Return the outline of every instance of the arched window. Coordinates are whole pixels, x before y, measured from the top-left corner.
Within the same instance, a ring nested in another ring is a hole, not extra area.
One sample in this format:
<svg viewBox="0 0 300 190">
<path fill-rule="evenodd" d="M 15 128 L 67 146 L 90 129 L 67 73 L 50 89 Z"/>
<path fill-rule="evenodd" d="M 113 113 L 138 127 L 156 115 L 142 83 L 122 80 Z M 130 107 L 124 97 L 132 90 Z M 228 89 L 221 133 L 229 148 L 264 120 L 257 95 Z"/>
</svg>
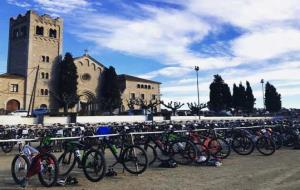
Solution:
<svg viewBox="0 0 300 190">
<path fill-rule="evenodd" d="M 144 85 L 142 83 L 141 88 L 144 88 Z"/>
<path fill-rule="evenodd" d="M 148 89 L 151 89 L 151 87 L 152 86 L 148 85 Z"/>
<path fill-rule="evenodd" d="M 46 61 L 46 57 L 44 56 L 42 56 L 42 62 L 45 62 Z"/>
<path fill-rule="evenodd" d="M 50 60 L 48 55 L 47 57 L 46 55 L 46 62 L 49 63 L 49 59 Z"/>
<path fill-rule="evenodd" d="M 49 73 L 46 73 L 45 76 L 46 79 L 49 79 Z"/>
<path fill-rule="evenodd" d="M 137 88 L 141 88 L 141 85 L 139 84 L 137 84 Z"/>
<path fill-rule="evenodd" d="M 36 26 L 36 35 L 40 35 L 43 36 L 44 34 L 44 27 Z"/>
<path fill-rule="evenodd" d="M 41 78 L 44 79 L 45 77 L 45 73 L 43 71 L 41 74 Z"/>
<path fill-rule="evenodd" d="M 48 96 L 49 92 L 48 93 L 48 89 L 45 89 L 44 94 L 46 96 Z"/>
<path fill-rule="evenodd" d="M 54 29 L 50 29 L 49 32 L 49 37 L 53 38 L 57 38 L 57 31 Z"/>
<path fill-rule="evenodd" d="M 40 93 L 43 97 L 44 93 L 44 89 L 41 89 L 40 92 Z"/>
<path fill-rule="evenodd" d="M 41 104 L 40 107 L 41 108 L 47 109 L 47 105 L 45 104 Z"/>
<path fill-rule="evenodd" d="M 84 73 L 82 76 L 82 80 L 85 81 L 90 81 L 91 79 L 91 75 L 87 73 Z"/>
</svg>

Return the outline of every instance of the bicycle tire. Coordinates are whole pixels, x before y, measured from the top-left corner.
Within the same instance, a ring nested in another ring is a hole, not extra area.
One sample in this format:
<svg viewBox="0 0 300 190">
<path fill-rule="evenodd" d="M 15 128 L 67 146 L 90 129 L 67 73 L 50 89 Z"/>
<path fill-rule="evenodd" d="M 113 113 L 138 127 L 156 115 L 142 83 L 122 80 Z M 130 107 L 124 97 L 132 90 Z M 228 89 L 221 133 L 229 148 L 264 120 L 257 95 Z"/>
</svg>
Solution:
<svg viewBox="0 0 300 190">
<path fill-rule="evenodd" d="M 60 169 L 59 174 L 61 176 L 66 176 L 72 171 L 75 166 L 76 162 L 75 153 L 71 151 L 66 151 L 59 157 L 58 161 L 58 165 Z M 68 154 L 69 154 L 69 158 L 70 160 L 72 156 L 74 157 L 73 161 L 68 169 L 67 169 L 64 173 L 61 169 L 64 167 L 62 166 L 61 165 Z"/>
<path fill-rule="evenodd" d="M 227 158 L 230 154 L 231 152 L 231 148 L 229 144 L 225 139 L 218 137 L 219 138 L 214 138 L 210 140 L 208 144 L 208 148 L 210 152 L 211 156 L 213 156 L 215 158 L 223 159 Z M 217 146 L 214 144 L 218 144 L 217 149 L 216 148 L 215 146 Z M 215 148 L 217 150 L 213 152 L 212 150 L 215 150 Z"/>
<path fill-rule="evenodd" d="M 257 139 L 256 143 L 256 147 L 258 151 L 262 154 L 266 156 L 269 156 L 275 153 L 276 149 L 276 145 L 275 144 L 271 138 L 268 138 L 263 136 L 258 139 Z M 268 152 L 264 151 L 264 147 L 265 148 L 268 150 L 270 150 L 270 152 Z"/>
<path fill-rule="evenodd" d="M 121 159 L 122 159 L 122 164 L 125 170 L 132 174 L 139 175 L 137 174 L 142 174 L 147 169 L 148 165 L 148 160 L 147 155 L 144 149 L 138 146 L 134 145 L 130 146 L 129 146 L 124 149 Z M 131 168 L 126 164 L 130 162 L 134 162 L 135 171 L 131 169 Z M 145 163 L 142 163 L 138 162 L 139 160 L 136 155 L 144 157 L 143 158 Z M 137 153 L 137 151 L 138 150 L 141 152 Z"/>
<path fill-rule="evenodd" d="M 274 142 L 276 146 L 276 150 L 280 149 L 283 145 L 283 140 L 280 134 L 274 133 L 272 133 L 271 137 Z"/>
<path fill-rule="evenodd" d="M 56 157 L 52 154 L 48 153 L 42 153 L 41 155 L 41 159 L 47 158 L 46 159 L 47 163 L 49 161 L 54 163 L 50 164 L 52 165 L 52 170 L 54 170 L 53 176 L 54 175 L 52 180 L 50 182 L 46 182 L 42 173 L 43 172 L 45 168 L 41 171 L 38 173 L 38 177 L 41 184 L 46 187 L 51 187 L 55 185 L 56 184 L 59 172 L 58 164 L 57 161 Z M 47 170 L 49 169 L 48 167 Z M 50 157 L 50 161 L 49 159 Z M 51 171 L 50 173 L 52 173 Z"/>
<path fill-rule="evenodd" d="M 151 165 L 157 160 L 157 154 L 154 147 L 153 146 L 149 144 L 145 144 L 144 147 L 144 149 L 147 155 L 148 159 L 148 164 Z M 149 157 L 149 153 L 151 156 L 152 157 Z"/>
<path fill-rule="evenodd" d="M 5 143 L 1 143 L 1 148 L 4 153 L 8 153 L 12 151 L 14 146 L 14 143 L 10 142 L 3 142 Z"/>
<path fill-rule="evenodd" d="M 198 151 L 195 145 L 191 141 L 187 140 L 180 140 L 172 143 L 170 147 L 171 147 L 171 156 L 173 160 L 175 160 L 176 163 L 183 165 L 188 165 L 192 163 L 196 160 Z"/>
<path fill-rule="evenodd" d="M 160 147 L 157 145 L 156 146 L 155 144 L 154 149 L 156 153 L 157 159 L 158 160 L 162 162 L 166 162 L 172 160 L 170 153 L 170 151 L 169 150 L 165 150 Z"/>
<path fill-rule="evenodd" d="M 248 137 L 246 136 L 242 136 L 238 135 L 233 138 L 231 146 L 232 148 L 237 154 L 242 155 L 249 155 L 254 151 L 255 145 L 253 141 Z"/>
<path fill-rule="evenodd" d="M 99 150 L 93 149 L 91 149 L 87 151 L 82 160 L 83 170 L 84 173 L 86 178 L 90 181 L 93 182 L 97 182 L 104 178 L 104 177 L 106 173 L 106 161 L 104 155 Z M 88 170 L 90 168 L 92 168 L 96 174 L 96 177 L 91 176 Z M 91 153 L 95 153 L 94 160 L 93 158 L 92 163 L 87 161 L 89 161 L 89 156 L 93 154 Z M 97 160 L 96 160 L 95 159 L 96 155 L 99 156 Z M 99 166 L 99 160 L 101 164 Z M 97 161 L 97 163 L 95 162 L 96 161 Z M 100 170 L 100 174 L 99 172 Z M 96 167 L 98 168 L 95 168 Z"/>
<path fill-rule="evenodd" d="M 23 155 L 17 154 L 19 155 L 16 155 L 13 159 L 11 166 L 11 172 L 13 179 L 16 183 L 16 184 L 20 185 L 23 184 L 26 179 L 26 176 L 28 172 L 30 166 L 30 162 L 28 158 L 24 155 Z M 16 161 L 17 161 L 20 156 L 25 162 L 25 164 L 24 169 L 26 166 L 27 170 L 25 173 L 25 174 L 24 178 L 20 179 L 18 179 L 15 169 L 16 169 Z"/>
<path fill-rule="evenodd" d="M 285 147 L 289 147 L 290 148 L 295 146 L 297 137 L 293 134 L 289 133 L 287 133 L 286 135 L 285 133 L 283 140 L 283 144 Z"/>
<path fill-rule="evenodd" d="M 210 154 L 208 148 L 203 144 L 197 143 L 196 145 L 195 143 L 198 152 L 197 156 L 197 160 L 194 161 L 198 164 L 203 164 L 208 162 L 210 158 Z M 206 158 L 204 159 L 199 159 L 201 158 Z"/>
</svg>

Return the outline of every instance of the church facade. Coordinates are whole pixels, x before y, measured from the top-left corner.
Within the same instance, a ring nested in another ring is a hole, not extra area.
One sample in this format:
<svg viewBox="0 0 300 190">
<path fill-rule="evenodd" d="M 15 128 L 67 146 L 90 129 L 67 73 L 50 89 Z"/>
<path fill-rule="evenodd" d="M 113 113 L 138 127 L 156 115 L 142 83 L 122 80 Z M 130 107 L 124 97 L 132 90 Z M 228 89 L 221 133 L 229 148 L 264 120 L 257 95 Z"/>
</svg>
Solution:
<svg viewBox="0 0 300 190">
<path fill-rule="evenodd" d="M 59 110 L 58 97 L 55 85 L 55 81 L 57 77 L 57 67 L 62 58 L 63 40 L 63 20 L 60 18 L 53 18 L 47 15 L 39 15 L 33 11 L 27 11 L 26 15 L 19 15 L 10 19 L 9 39 L 7 73 L 0 75 L 0 110 L 10 112 L 21 109 L 27 110 L 29 107 L 36 108 L 44 107 L 50 110 Z M 101 63 L 86 53 L 84 55 L 74 58 L 74 62 L 77 68 L 78 76 L 78 88 L 79 102 L 72 111 L 88 113 L 99 109 L 97 101 L 99 87 L 101 84 L 101 77 L 106 67 Z M 123 104 L 120 110 L 125 111 L 129 109 L 127 105 L 128 99 L 132 97 L 132 94 L 136 94 L 135 98 L 160 98 L 160 84 L 161 83 L 132 76 L 123 78 L 125 80 L 120 80 L 120 86 L 124 87 L 123 82 L 126 81 L 125 89 L 121 89 Z M 141 85 L 147 81 L 147 89 L 141 89 Z M 152 87 L 148 90 L 148 85 Z M 159 105 L 157 110 L 160 110 Z"/>
</svg>

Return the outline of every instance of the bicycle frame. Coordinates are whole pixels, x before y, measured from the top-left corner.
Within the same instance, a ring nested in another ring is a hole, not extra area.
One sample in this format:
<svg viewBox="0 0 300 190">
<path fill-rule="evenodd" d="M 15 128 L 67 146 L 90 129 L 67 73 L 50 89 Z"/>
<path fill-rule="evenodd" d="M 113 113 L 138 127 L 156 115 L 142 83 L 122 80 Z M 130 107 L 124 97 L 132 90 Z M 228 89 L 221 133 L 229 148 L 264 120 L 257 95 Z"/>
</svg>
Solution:
<svg viewBox="0 0 300 190">
<path fill-rule="evenodd" d="M 121 149 L 120 149 L 119 153 L 117 153 L 115 152 L 113 147 L 114 145 L 111 141 L 106 138 L 104 138 L 103 141 L 103 145 L 109 148 L 110 151 L 113 155 L 116 160 L 116 162 L 115 162 L 110 166 L 113 167 L 119 163 L 122 164 L 123 162 L 123 157 L 122 159 L 123 152 L 125 148 L 125 144 L 123 140 L 122 141 Z"/>
</svg>

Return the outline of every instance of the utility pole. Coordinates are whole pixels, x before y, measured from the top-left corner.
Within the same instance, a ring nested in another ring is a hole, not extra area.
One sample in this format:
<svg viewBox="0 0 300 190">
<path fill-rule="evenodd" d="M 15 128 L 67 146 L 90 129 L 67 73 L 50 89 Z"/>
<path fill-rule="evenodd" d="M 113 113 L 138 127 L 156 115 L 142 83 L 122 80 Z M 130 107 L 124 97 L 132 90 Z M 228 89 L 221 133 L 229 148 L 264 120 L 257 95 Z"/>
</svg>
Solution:
<svg viewBox="0 0 300 190">
<path fill-rule="evenodd" d="M 195 69 L 197 77 L 197 91 L 198 105 L 198 116 L 200 121 L 200 103 L 199 88 L 199 79 L 198 81 L 199 75 L 198 77 L 199 67 L 197 66 L 195 66 Z"/>
<path fill-rule="evenodd" d="M 260 81 L 262 85 L 262 94 L 263 106 L 264 111 L 266 108 L 265 107 L 265 103 L 264 90 L 264 79 L 260 79 L 262 80 Z"/>
<path fill-rule="evenodd" d="M 29 105 L 27 113 L 27 116 L 29 116 L 30 112 L 31 109 L 31 114 L 34 108 L 35 97 L 36 91 L 37 82 L 39 71 L 39 66 L 38 64 L 36 74 L 34 82 L 34 86 L 33 87 L 31 96 Z"/>
</svg>

